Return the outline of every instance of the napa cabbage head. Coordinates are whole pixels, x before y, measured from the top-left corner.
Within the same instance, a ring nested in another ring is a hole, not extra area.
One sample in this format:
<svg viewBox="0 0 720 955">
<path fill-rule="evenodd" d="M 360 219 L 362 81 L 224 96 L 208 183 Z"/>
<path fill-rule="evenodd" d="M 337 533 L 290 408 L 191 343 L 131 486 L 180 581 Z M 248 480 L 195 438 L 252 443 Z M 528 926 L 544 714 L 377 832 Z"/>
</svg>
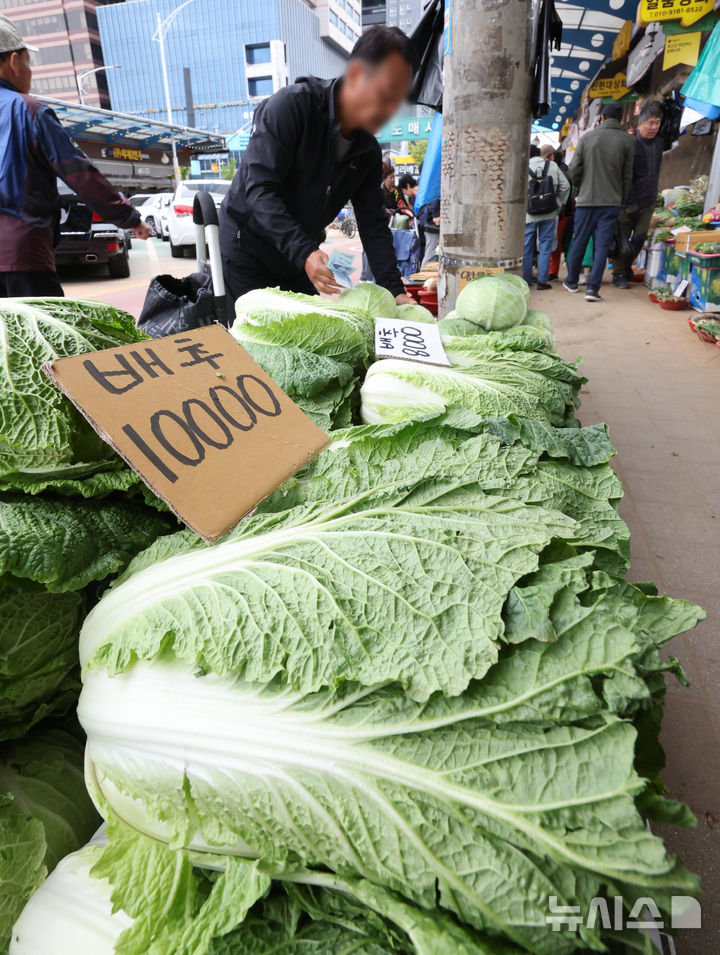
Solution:
<svg viewBox="0 0 720 955">
<path fill-rule="evenodd" d="M 244 294 L 236 301 L 236 318 L 231 332 L 242 345 L 250 347 L 254 344 L 299 349 L 316 355 L 354 364 L 363 360 L 370 352 L 373 330 L 372 322 L 358 310 L 319 296 L 288 292 L 277 289 L 257 289 Z"/>
<path fill-rule="evenodd" d="M 87 793 L 83 777 L 83 747 L 81 742 L 69 733 L 56 729 L 38 729 L 21 740 L 4 746 L 0 751 L 0 951 L 6 951 L 13 924 L 27 900 L 63 856 L 77 849 L 89 839 L 99 824 L 99 817 Z"/>
<path fill-rule="evenodd" d="M 458 317 L 488 330 L 500 330 L 521 324 L 527 314 L 527 298 L 524 290 L 506 278 L 498 275 L 479 278 L 467 284 L 457 296 L 456 309 Z"/>
<path fill-rule="evenodd" d="M 117 455 L 97 434 L 67 398 L 55 387 L 41 370 L 45 362 L 142 340 L 147 337 L 137 330 L 130 315 L 100 303 L 60 299 L 0 299 L 0 476 L 30 474 L 41 471 L 49 476 L 70 466 L 102 463 L 113 467 L 117 461 Z"/>
<path fill-rule="evenodd" d="M 511 414 L 548 421 L 561 426 L 568 408 L 573 405 L 579 382 L 561 382 L 500 355 L 489 358 L 478 358 L 466 367 L 444 367 L 425 365 L 399 359 L 383 359 L 373 364 L 368 371 L 361 390 L 361 417 L 366 424 L 395 423 L 421 419 L 450 411 L 475 413 L 485 417 L 506 417 Z"/>
</svg>

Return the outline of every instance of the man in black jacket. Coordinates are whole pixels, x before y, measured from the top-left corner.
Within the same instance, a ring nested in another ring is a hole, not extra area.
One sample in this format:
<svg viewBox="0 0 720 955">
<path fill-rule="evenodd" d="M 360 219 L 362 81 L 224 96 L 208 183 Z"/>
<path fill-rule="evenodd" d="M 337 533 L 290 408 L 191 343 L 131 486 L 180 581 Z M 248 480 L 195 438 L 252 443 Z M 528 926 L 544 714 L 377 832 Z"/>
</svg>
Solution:
<svg viewBox="0 0 720 955">
<path fill-rule="evenodd" d="M 356 44 L 344 76 L 331 81 L 307 77 L 267 98 L 256 110 L 251 138 L 231 187 L 221 207 L 220 234 L 225 280 L 232 301 L 251 289 L 275 285 L 290 291 L 331 294 L 340 290 L 327 266 L 328 256 L 318 248 L 325 238 L 325 228 L 351 199 L 360 235 L 377 283 L 389 289 L 400 303 L 409 303 L 400 276 L 381 194 L 381 152 L 374 135 L 393 115 L 408 93 L 415 64 L 415 51 L 408 37 L 396 27 L 375 27 L 363 34 Z"/>
<path fill-rule="evenodd" d="M 642 248 L 646 238 L 653 213 L 657 203 L 659 175 L 664 149 L 663 139 L 658 135 L 662 121 L 662 112 L 657 103 L 651 102 L 641 109 L 638 118 L 632 183 L 626 207 L 621 213 L 619 222 L 634 251 L 634 255 L 629 261 L 619 256 L 613 260 L 613 284 L 619 288 L 628 288 L 632 279 L 632 261 Z"/>
</svg>

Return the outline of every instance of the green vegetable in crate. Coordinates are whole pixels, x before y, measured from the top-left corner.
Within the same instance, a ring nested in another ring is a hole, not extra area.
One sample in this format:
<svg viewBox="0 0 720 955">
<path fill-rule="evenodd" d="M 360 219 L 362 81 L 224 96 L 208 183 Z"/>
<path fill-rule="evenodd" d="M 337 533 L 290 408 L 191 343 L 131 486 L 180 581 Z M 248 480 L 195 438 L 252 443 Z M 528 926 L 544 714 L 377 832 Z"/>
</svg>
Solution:
<svg viewBox="0 0 720 955">
<path fill-rule="evenodd" d="M 681 199 L 676 202 L 675 207 L 679 217 L 696 217 L 701 215 L 703 210 L 703 203 L 701 202 L 690 199 Z"/>
<path fill-rule="evenodd" d="M 704 242 L 706 243 L 701 243 L 696 246 L 694 251 L 703 254 L 720 254 L 720 242 Z"/>
</svg>

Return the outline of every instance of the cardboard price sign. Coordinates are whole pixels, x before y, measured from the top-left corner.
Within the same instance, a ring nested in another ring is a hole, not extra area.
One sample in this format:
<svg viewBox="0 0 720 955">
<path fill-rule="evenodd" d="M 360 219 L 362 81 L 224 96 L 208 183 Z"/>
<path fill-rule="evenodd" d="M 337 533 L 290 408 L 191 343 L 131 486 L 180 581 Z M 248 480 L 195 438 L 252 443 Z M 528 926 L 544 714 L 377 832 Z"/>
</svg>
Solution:
<svg viewBox="0 0 720 955">
<path fill-rule="evenodd" d="M 401 319 L 386 319 L 378 318 L 375 322 L 375 353 L 378 358 L 391 357 L 450 367 L 450 363 L 443 347 L 439 330 L 435 324 L 423 323 L 414 323 Z"/>
<path fill-rule="evenodd" d="M 483 267 L 477 268 L 461 267 L 458 271 L 458 294 L 468 284 L 478 278 L 485 277 L 490 275 L 502 273 L 504 269 L 497 267 Z"/>
<path fill-rule="evenodd" d="M 98 432 L 187 525 L 209 542 L 220 538 L 264 498 L 329 443 L 329 437 L 302 412 L 221 325 L 213 325 L 177 335 L 48 362 L 42 367 L 46 375 L 65 393 Z"/>
</svg>

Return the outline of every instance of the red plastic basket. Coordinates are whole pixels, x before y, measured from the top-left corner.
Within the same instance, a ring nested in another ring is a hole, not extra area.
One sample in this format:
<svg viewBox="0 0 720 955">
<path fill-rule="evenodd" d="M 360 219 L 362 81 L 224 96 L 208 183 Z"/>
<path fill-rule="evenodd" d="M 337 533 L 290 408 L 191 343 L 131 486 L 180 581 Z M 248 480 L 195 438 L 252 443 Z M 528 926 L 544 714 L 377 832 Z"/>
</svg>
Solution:
<svg viewBox="0 0 720 955">
<path fill-rule="evenodd" d="M 651 292 L 647 294 L 650 300 L 650 301 L 656 304 L 659 304 L 661 300 L 653 293 Z"/>
<path fill-rule="evenodd" d="M 701 341 L 712 344 L 718 344 L 717 338 L 713 335 L 696 326 L 695 329 L 697 335 Z"/>
<path fill-rule="evenodd" d="M 422 285 L 418 284 L 405 284 L 405 290 L 408 295 L 416 302 L 420 305 L 420 299 L 419 294 L 423 289 Z"/>
<path fill-rule="evenodd" d="M 420 304 L 427 308 L 434 316 L 437 316 L 438 310 L 438 302 L 437 291 L 434 289 L 420 289 L 418 293 Z"/>
<path fill-rule="evenodd" d="M 661 300 L 659 303 L 662 309 L 673 311 L 679 311 L 685 309 L 688 305 L 687 299 L 679 299 L 677 300 Z"/>
</svg>

